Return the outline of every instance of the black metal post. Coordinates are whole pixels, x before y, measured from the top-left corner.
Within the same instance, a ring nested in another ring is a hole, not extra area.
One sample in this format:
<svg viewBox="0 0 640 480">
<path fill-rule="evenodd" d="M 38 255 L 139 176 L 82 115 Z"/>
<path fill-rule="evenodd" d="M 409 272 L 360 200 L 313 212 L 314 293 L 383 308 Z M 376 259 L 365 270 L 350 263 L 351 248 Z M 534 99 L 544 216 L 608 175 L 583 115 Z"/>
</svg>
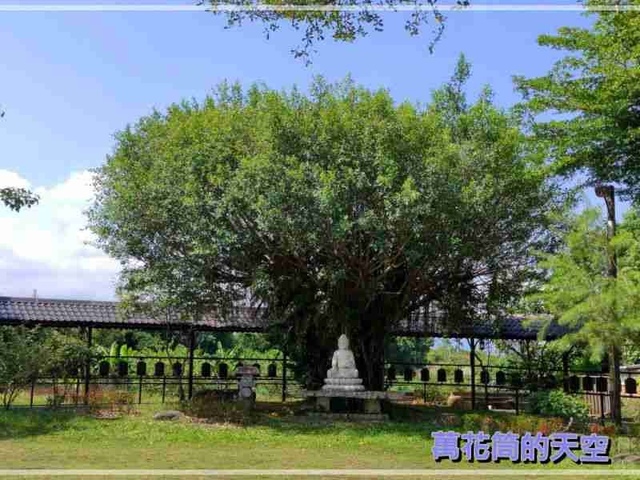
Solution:
<svg viewBox="0 0 640 480">
<path fill-rule="evenodd" d="M 165 403 L 166 389 L 166 375 L 163 375 L 162 392 L 162 398 L 161 403 L 163 404 Z"/>
<path fill-rule="evenodd" d="M 141 404 L 142 392 L 142 387 L 143 379 L 142 375 L 139 375 L 138 395 L 138 404 Z"/>
<path fill-rule="evenodd" d="M 471 383 L 471 402 L 472 410 L 475 410 L 476 406 L 476 388 L 475 369 L 475 365 L 476 355 L 475 350 L 476 344 L 474 338 L 469 339 L 470 349 L 470 365 L 471 373 L 470 371 Z"/>
<path fill-rule="evenodd" d="M 188 399 L 191 399 L 193 395 L 194 365 L 194 354 L 196 339 L 196 332 L 193 330 L 191 330 L 189 336 L 189 358 L 188 360 L 189 364 L 188 387 Z"/>
<path fill-rule="evenodd" d="M 287 390 L 287 351 L 286 344 L 283 350 L 283 351 L 283 352 L 282 385 L 282 402 L 286 402 Z"/>
<path fill-rule="evenodd" d="M 565 393 L 569 393 L 570 390 L 569 385 L 569 352 L 563 352 L 562 357 L 563 382 L 563 388 Z"/>
<path fill-rule="evenodd" d="M 489 408 L 489 399 L 488 384 L 484 382 L 482 382 L 484 385 L 485 406 L 485 410 Z"/>
<path fill-rule="evenodd" d="M 31 382 L 30 395 L 30 408 L 33 408 L 34 400 L 34 393 L 36 381 L 35 379 Z"/>
<path fill-rule="evenodd" d="M 91 361 L 88 357 L 85 363 L 84 388 L 84 404 L 87 405 L 89 401 L 90 386 L 91 376 Z M 86 334 L 87 345 L 89 352 L 92 347 L 92 327 L 88 327 Z"/>
</svg>

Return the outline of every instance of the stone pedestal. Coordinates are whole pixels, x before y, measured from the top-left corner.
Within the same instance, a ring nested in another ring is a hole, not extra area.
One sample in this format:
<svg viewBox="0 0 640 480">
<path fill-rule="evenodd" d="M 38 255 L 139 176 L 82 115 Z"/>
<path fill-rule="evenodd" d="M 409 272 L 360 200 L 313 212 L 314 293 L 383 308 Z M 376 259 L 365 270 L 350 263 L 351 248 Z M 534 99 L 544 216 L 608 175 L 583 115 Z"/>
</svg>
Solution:
<svg viewBox="0 0 640 480">
<path fill-rule="evenodd" d="M 382 413 L 382 402 L 388 400 L 398 400 L 404 397 L 402 393 L 375 391 L 349 391 L 339 390 L 324 389 L 315 391 L 303 391 L 302 395 L 307 398 L 315 398 L 315 412 L 325 413 L 346 418 L 361 419 L 365 419 L 368 417 L 381 419 L 386 418 Z M 359 408 L 353 411 L 343 412 L 332 411 L 331 404 L 331 399 L 356 399 L 362 402 Z"/>
<path fill-rule="evenodd" d="M 312 418 L 334 421 L 345 421 L 380 422 L 388 420 L 388 415 L 384 414 L 369 414 L 347 413 L 334 413 L 312 412 L 308 415 Z"/>
</svg>

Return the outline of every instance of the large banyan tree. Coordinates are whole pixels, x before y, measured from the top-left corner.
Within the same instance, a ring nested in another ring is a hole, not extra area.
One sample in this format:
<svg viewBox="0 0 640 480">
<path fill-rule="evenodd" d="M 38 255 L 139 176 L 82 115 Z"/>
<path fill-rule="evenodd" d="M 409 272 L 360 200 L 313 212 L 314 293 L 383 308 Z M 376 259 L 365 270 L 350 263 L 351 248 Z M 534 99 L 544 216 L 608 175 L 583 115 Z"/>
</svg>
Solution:
<svg viewBox="0 0 640 480">
<path fill-rule="evenodd" d="M 235 302 L 249 298 L 259 301 L 272 323 L 285 327 L 291 353 L 307 367 L 307 384 L 313 384 L 322 378 L 337 335 L 345 331 L 351 338 L 360 371 L 368 388 L 383 388 L 384 336 L 403 318 L 436 302 L 450 325 L 486 318 L 508 309 L 518 294 L 531 259 L 528 249 L 543 238 L 548 211 L 556 205 L 556 187 L 548 181 L 543 155 L 525 142 L 516 117 L 495 107 L 487 89 L 474 104 L 468 104 L 462 89 L 470 69 L 462 57 L 452 81 L 434 93 L 429 105 L 395 104 L 387 90 L 370 91 L 347 81 L 334 85 L 316 79 L 306 95 L 295 89 L 285 94 L 258 85 L 244 91 L 238 86 L 222 86 L 202 103 L 186 102 L 149 115 L 118 134 L 114 152 L 96 174 L 96 197 L 88 217 L 103 249 L 123 263 L 120 291 L 124 298 L 180 308 L 196 317 L 204 310 L 228 311 Z"/>
</svg>

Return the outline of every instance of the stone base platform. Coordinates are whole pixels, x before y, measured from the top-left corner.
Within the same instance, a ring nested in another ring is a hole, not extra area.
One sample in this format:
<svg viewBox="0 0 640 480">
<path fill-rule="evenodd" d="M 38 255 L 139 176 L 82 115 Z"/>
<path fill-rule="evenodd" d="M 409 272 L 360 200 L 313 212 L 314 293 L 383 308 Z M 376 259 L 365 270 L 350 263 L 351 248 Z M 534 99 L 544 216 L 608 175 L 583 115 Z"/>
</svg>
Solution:
<svg viewBox="0 0 640 480">
<path fill-rule="evenodd" d="M 307 414 L 310 418 L 337 421 L 343 421 L 380 422 L 390 420 L 387 414 L 370 414 L 348 413 L 331 413 L 311 412 Z"/>
<path fill-rule="evenodd" d="M 326 378 L 324 381 L 325 384 L 330 385 L 361 385 L 363 382 L 363 380 L 359 378 Z"/>
<path fill-rule="evenodd" d="M 332 407 L 332 399 L 338 399 L 341 403 L 345 404 L 347 409 L 361 409 L 363 414 L 368 415 L 381 415 L 382 411 L 382 401 L 386 400 L 401 399 L 405 395 L 401 393 L 378 391 L 347 391 L 340 389 L 324 389 L 313 391 L 306 390 L 302 392 L 302 396 L 308 398 L 315 398 L 316 410 L 322 412 L 329 412 L 336 413 Z M 347 411 L 346 415 L 361 414 L 357 411 Z M 362 403 L 362 408 L 359 407 Z"/>
<path fill-rule="evenodd" d="M 323 391 L 330 391 L 334 390 L 338 391 L 364 391 L 363 380 L 358 378 L 325 378 L 325 384 L 322 388 Z"/>
<path fill-rule="evenodd" d="M 325 385 L 322 387 L 322 391 L 327 392 L 346 392 L 344 393 L 353 392 L 364 392 L 365 390 L 364 385 Z"/>
<path fill-rule="evenodd" d="M 336 397 L 355 398 L 366 399 L 389 400 L 395 400 L 405 397 L 404 393 L 381 391 L 345 391 L 338 389 L 325 389 L 321 390 L 304 390 L 301 392 L 303 397 Z"/>
</svg>

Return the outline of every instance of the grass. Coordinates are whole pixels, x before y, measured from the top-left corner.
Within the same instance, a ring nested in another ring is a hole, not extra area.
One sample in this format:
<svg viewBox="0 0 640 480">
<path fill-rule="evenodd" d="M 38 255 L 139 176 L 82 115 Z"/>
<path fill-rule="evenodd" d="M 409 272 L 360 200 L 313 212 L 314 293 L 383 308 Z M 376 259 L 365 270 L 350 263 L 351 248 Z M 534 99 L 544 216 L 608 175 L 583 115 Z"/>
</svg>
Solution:
<svg viewBox="0 0 640 480">
<path fill-rule="evenodd" d="M 0 412 L 0 469 L 32 468 L 143 469 L 241 469 L 245 468 L 266 469 L 331 469 L 354 468 L 363 469 L 488 468 L 492 469 L 505 467 L 528 469 L 532 466 L 505 464 L 435 463 L 431 457 L 431 431 L 451 428 L 438 426 L 436 415 L 431 419 L 392 421 L 379 424 L 313 422 L 308 419 L 287 415 L 281 407 L 274 407 L 271 414 L 260 413 L 256 424 L 247 427 L 179 422 L 162 422 L 151 419 L 156 409 L 144 407 L 138 414 L 112 420 L 101 420 L 71 412 L 38 410 L 14 410 Z M 621 449 L 640 448 L 640 439 L 622 438 L 615 442 L 612 455 Z M 556 465 L 544 466 L 551 469 L 576 468 L 588 469 L 566 461 Z M 605 468 L 622 468 L 619 464 Z M 427 416 L 436 414 L 427 411 Z"/>
</svg>

